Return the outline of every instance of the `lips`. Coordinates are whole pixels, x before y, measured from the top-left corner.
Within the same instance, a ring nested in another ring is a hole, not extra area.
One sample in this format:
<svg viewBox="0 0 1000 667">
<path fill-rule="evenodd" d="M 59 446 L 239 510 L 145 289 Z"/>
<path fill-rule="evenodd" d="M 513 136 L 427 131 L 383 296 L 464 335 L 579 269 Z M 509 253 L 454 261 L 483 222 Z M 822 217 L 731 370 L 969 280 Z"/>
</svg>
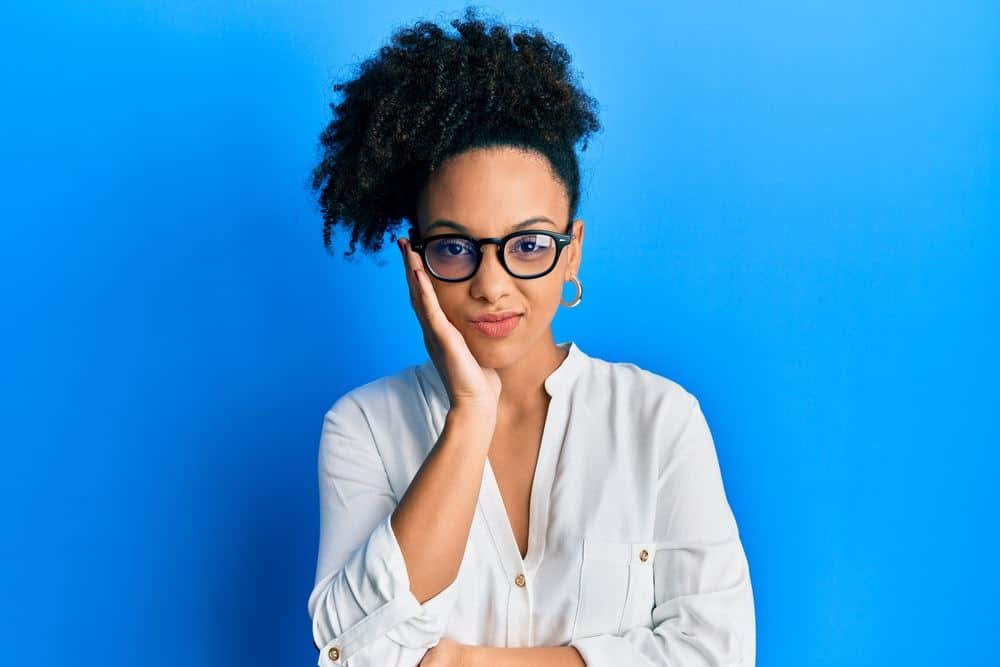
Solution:
<svg viewBox="0 0 1000 667">
<path fill-rule="evenodd" d="M 522 318 L 520 314 L 515 313 L 498 320 L 487 320 L 481 319 L 471 322 L 474 329 L 487 337 L 494 338 L 506 336 L 512 333 L 518 326 Z"/>
<path fill-rule="evenodd" d="M 499 322 L 521 314 L 520 313 L 512 310 L 502 311 L 494 313 L 486 313 L 471 319 L 470 321 L 474 323 L 479 322 Z"/>
</svg>

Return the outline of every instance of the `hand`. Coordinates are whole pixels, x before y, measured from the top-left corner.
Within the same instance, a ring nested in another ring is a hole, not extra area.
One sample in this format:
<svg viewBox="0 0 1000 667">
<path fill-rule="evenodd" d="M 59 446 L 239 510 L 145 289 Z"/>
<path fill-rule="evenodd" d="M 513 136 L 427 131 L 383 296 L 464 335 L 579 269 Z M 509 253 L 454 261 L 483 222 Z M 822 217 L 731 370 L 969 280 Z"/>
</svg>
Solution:
<svg viewBox="0 0 1000 667">
<path fill-rule="evenodd" d="M 465 663 L 467 646 L 446 637 L 442 637 L 436 645 L 428 650 L 418 665 L 418 667 L 471 667 L 471 665 Z"/>
<path fill-rule="evenodd" d="M 424 270 L 419 254 L 409 246 L 409 239 L 399 239 L 398 244 L 403 255 L 411 303 L 423 331 L 425 346 L 447 389 L 452 409 L 457 407 L 466 408 L 487 414 L 496 414 L 502 383 L 495 369 L 482 367 L 472 354 L 462 334 L 447 318 L 440 306 L 430 278 Z"/>
</svg>

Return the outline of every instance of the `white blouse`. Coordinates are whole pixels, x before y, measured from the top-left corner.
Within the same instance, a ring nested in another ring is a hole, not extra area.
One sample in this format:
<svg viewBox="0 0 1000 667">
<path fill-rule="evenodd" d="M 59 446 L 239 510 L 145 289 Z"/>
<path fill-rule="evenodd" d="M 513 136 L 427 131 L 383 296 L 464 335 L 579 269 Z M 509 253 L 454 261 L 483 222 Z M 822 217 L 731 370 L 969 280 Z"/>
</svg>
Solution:
<svg viewBox="0 0 1000 667">
<path fill-rule="evenodd" d="M 713 440 L 697 399 L 676 382 L 626 362 L 611 362 L 587 355 L 573 342 L 567 342 L 568 356 L 543 383 L 550 399 L 531 489 L 527 553 L 522 559 L 494 473 L 487 458 L 474 519 L 458 576 L 449 586 L 421 605 L 412 593 L 404 559 L 388 518 L 441 434 L 449 407 L 447 391 L 431 360 L 353 389 L 338 399 L 325 415 L 319 447 L 320 537 L 315 583 L 307 604 L 322 667 L 414 667 L 443 636 L 465 644 L 505 647 L 574 646 L 591 667 L 731 665 L 755 664 L 755 617 L 748 563 L 724 489 Z"/>
</svg>

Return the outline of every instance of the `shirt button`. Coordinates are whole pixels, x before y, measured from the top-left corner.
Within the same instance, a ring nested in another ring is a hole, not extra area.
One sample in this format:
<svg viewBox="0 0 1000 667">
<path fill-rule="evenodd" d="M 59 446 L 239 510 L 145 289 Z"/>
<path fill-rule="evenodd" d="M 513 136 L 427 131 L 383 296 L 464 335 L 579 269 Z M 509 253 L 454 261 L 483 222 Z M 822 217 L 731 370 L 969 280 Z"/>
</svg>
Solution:
<svg viewBox="0 0 1000 667">
<path fill-rule="evenodd" d="M 639 554 L 639 559 L 643 562 L 647 561 L 649 555 L 647 550 L 646 549 L 642 549 Z"/>
<path fill-rule="evenodd" d="M 515 582 L 518 587 L 524 587 L 525 585 L 525 578 L 523 574 L 518 574 L 515 579 Z"/>
<path fill-rule="evenodd" d="M 340 652 L 339 648 L 335 647 L 331 647 L 328 652 L 328 656 L 330 660 L 335 661 L 339 660 Z"/>
</svg>

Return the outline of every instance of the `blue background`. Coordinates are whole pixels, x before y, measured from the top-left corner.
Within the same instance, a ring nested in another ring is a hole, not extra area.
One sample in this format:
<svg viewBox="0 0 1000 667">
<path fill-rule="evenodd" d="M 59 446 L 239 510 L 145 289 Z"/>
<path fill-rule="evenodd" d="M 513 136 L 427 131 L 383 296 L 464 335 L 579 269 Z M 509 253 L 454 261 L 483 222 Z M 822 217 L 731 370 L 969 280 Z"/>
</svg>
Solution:
<svg viewBox="0 0 1000 667">
<path fill-rule="evenodd" d="M 1000 219 L 1000 7 L 992 2 L 785 2 L 486 4 L 505 21 L 540 27 L 568 46 L 585 88 L 599 100 L 604 130 L 582 154 L 585 301 L 555 319 L 556 341 L 573 339 L 590 355 L 633 362 L 680 382 L 700 399 L 714 435 L 726 485 L 752 568 L 760 665 L 997 665 L 997 423 L 998 223 Z M 306 185 L 336 80 L 344 79 L 402 23 L 456 17 L 461 3 L 382 2 L 371 12 L 347 2 L 189 2 L 20 3 L 6 9 L 0 51 L 2 74 L 2 386 L 3 424 L 0 664 L 307 665 L 316 661 L 307 609 L 318 545 L 317 449 L 323 412 L 346 390 L 426 358 L 396 250 L 389 245 L 381 264 L 367 257 L 345 262 L 346 235 L 334 236 L 336 257 L 324 253 L 318 209 Z"/>
</svg>

